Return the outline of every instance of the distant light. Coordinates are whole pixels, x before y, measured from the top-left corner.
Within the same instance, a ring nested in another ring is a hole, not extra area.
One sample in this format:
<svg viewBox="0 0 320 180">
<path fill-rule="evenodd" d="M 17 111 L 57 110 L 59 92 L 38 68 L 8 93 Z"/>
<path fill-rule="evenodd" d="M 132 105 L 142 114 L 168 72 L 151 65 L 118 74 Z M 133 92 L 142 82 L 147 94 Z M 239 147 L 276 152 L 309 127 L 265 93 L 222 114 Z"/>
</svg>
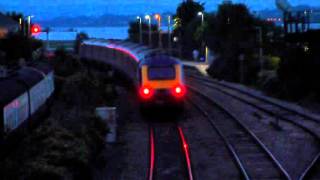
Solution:
<svg viewBox="0 0 320 180">
<path fill-rule="evenodd" d="M 33 34 L 37 34 L 41 32 L 41 28 L 40 25 L 36 24 L 34 24 L 31 28 L 31 33 Z"/>
<path fill-rule="evenodd" d="M 203 12 L 198 12 L 198 16 L 202 16 L 203 14 Z"/>
<path fill-rule="evenodd" d="M 150 15 L 145 15 L 145 19 L 148 20 L 152 19 L 151 18 Z"/>
<path fill-rule="evenodd" d="M 156 20 L 160 20 L 161 18 L 160 14 L 155 14 L 155 16 L 154 16 Z"/>
<path fill-rule="evenodd" d="M 175 36 L 173 39 L 174 42 L 178 42 L 179 38 L 178 40 L 178 37 Z"/>
</svg>

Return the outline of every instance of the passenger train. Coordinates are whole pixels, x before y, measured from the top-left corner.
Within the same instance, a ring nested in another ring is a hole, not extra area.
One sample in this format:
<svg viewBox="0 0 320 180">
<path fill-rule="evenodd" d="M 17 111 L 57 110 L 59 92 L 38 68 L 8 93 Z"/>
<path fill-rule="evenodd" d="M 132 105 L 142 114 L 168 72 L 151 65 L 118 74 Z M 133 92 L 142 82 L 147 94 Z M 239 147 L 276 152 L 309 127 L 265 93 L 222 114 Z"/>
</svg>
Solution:
<svg viewBox="0 0 320 180">
<path fill-rule="evenodd" d="M 45 64 L 36 64 L 32 65 L 23 67 L 7 77 L 0 79 L 0 139 L 4 139 L 9 134 L 28 122 L 30 122 L 31 118 L 37 116 L 39 111 L 44 107 L 52 95 L 54 91 L 54 74 L 53 69 L 49 66 Z M 37 118 L 33 118 L 33 120 Z"/>
<path fill-rule="evenodd" d="M 184 78 L 183 67 L 179 60 L 164 54 L 161 50 L 147 48 L 148 47 L 126 41 L 93 39 L 84 41 L 80 48 L 80 57 L 84 59 L 98 61 L 109 64 L 126 74 L 133 81 L 136 86 L 140 102 L 142 107 L 153 105 L 172 105 L 183 106 L 186 93 L 186 88 L 184 84 Z"/>
<path fill-rule="evenodd" d="M 138 79 L 139 81 L 139 92 L 140 102 L 145 106 L 156 104 L 170 104 L 179 105 L 183 104 L 185 93 L 186 95 L 186 89 L 184 84 L 183 71 L 182 66 L 180 62 L 168 56 L 164 55 L 155 55 L 157 56 L 150 57 L 143 60 L 139 63 Z"/>
</svg>

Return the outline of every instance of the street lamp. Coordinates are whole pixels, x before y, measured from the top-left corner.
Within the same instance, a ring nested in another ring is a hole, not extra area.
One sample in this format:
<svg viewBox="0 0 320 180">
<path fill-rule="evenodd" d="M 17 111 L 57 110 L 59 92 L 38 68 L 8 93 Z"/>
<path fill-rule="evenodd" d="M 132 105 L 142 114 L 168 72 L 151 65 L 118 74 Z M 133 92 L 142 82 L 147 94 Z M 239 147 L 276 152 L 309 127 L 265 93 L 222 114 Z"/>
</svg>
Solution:
<svg viewBox="0 0 320 180">
<path fill-rule="evenodd" d="M 27 15 L 28 22 L 27 35 L 29 37 L 31 33 L 31 18 L 35 18 L 34 17 L 33 15 L 29 15 L 28 17 Z"/>
<path fill-rule="evenodd" d="M 203 27 L 204 23 L 204 13 L 202 12 L 198 12 L 198 16 L 201 16 L 201 24 Z"/>
<path fill-rule="evenodd" d="M 149 34 L 148 32 L 149 40 L 149 46 L 151 47 L 152 46 L 152 42 L 151 27 L 151 16 L 150 15 L 146 15 L 145 18 L 148 22 Z"/>
<path fill-rule="evenodd" d="M 142 18 L 139 16 L 137 16 L 137 20 L 139 21 L 139 43 L 142 44 Z"/>
<path fill-rule="evenodd" d="M 207 62 L 207 49 L 204 42 L 203 38 L 202 36 L 201 50 L 202 48 L 205 55 L 205 62 Z M 204 28 L 204 13 L 200 11 L 199 13 L 198 11 L 198 16 L 201 16 L 201 27 Z"/>
<path fill-rule="evenodd" d="M 159 33 L 158 44 L 159 48 L 162 48 L 162 44 L 161 29 L 161 18 L 160 14 L 155 14 L 154 18 L 155 16 L 155 18 L 158 22 L 158 29 Z"/>
</svg>

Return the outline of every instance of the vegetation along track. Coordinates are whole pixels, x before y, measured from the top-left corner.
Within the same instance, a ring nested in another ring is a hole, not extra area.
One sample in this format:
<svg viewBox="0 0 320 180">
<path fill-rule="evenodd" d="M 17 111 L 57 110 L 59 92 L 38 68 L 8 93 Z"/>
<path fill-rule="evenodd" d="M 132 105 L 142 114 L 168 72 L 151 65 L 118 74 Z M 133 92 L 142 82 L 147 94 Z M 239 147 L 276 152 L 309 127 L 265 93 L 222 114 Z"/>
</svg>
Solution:
<svg viewBox="0 0 320 180">
<path fill-rule="evenodd" d="M 291 179 L 290 175 L 286 171 L 279 162 L 268 149 L 258 137 L 243 124 L 231 113 L 222 106 L 210 100 L 205 94 L 190 89 L 189 93 L 192 95 L 192 99 L 190 98 L 188 99 L 208 120 L 212 127 L 216 130 L 223 140 L 234 158 L 237 165 L 242 173 L 244 179 Z M 215 108 L 214 114 L 211 110 L 213 105 Z"/>
<path fill-rule="evenodd" d="M 175 123 L 163 124 L 162 122 L 161 124 L 151 123 L 149 129 L 150 149 L 149 153 L 150 157 L 149 162 L 149 166 L 147 178 L 148 180 L 167 179 L 184 179 L 193 180 L 192 168 L 191 165 L 190 154 L 188 144 L 184 135 L 182 128 Z"/>
</svg>

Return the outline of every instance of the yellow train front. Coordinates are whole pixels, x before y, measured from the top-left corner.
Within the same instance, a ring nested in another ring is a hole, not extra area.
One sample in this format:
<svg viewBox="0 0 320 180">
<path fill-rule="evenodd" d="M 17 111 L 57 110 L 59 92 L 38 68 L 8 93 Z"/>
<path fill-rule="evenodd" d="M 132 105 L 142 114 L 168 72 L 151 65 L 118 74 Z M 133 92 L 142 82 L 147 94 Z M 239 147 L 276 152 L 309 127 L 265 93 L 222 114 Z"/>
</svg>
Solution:
<svg viewBox="0 0 320 180">
<path fill-rule="evenodd" d="M 140 103 L 142 108 L 153 106 L 172 106 L 180 108 L 183 108 L 186 94 L 186 88 L 184 82 L 183 67 L 181 63 L 177 60 L 165 55 L 155 55 L 157 56 L 150 57 L 143 60 L 139 63 L 138 79 L 139 81 L 139 97 Z"/>
</svg>

